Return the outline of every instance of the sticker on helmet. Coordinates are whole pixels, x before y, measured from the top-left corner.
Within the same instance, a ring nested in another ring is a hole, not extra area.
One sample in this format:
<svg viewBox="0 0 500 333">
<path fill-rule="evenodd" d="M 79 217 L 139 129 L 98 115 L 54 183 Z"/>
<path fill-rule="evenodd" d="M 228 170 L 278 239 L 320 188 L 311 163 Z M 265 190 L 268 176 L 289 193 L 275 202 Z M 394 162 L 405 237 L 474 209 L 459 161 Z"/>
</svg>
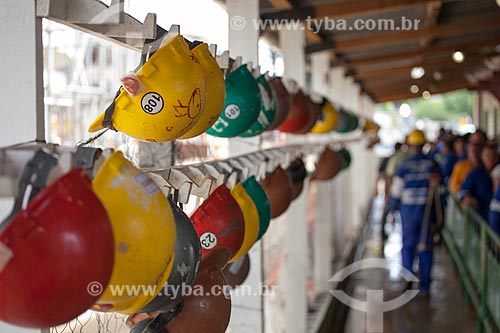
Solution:
<svg viewBox="0 0 500 333">
<path fill-rule="evenodd" d="M 134 97 L 141 93 L 145 88 L 141 81 L 139 79 L 134 72 L 130 72 L 123 75 L 120 80 L 123 87 L 132 97 Z"/>
<path fill-rule="evenodd" d="M 6 266 L 7 266 L 8 262 L 12 259 L 13 255 L 13 253 L 9 247 L 0 242 L 0 271 L 1 273 Z"/>
<path fill-rule="evenodd" d="M 235 119 L 239 117 L 240 113 L 240 108 L 235 104 L 231 104 L 226 107 L 224 112 L 226 117 L 229 119 Z"/>
<path fill-rule="evenodd" d="M 155 92 L 149 92 L 142 97 L 141 104 L 143 110 L 147 113 L 152 115 L 157 114 L 161 112 L 164 106 L 164 102 L 162 96 L 159 94 Z"/>
<path fill-rule="evenodd" d="M 157 193 L 161 191 L 160 189 L 152 179 L 145 174 L 143 173 L 138 173 L 134 178 L 134 180 L 151 196 L 153 196 Z"/>
<path fill-rule="evenodd" d="M 206 232 L 200 236 L 200 242 L 203 248 L 209 250 L 214 248 L 217 244 L 217 238 L 214 233 L 208 232 Z"/>
</svg>

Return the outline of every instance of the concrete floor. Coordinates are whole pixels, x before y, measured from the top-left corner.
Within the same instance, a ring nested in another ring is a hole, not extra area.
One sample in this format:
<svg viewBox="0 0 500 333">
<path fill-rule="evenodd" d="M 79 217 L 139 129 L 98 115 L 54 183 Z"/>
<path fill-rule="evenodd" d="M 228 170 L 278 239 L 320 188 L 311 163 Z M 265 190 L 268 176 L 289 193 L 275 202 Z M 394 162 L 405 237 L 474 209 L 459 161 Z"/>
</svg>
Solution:
<svg viewBox="0 0 500 333">
<path fill-rule="evenodd" d="M 384 314 L 384 333 L 422 333 L 477 332 L 477 323 L 473 310 L 467 308 L 460 287 L 458 278 L 452 267 L 451 260 L 445 248 L 441 247 L 435 250 L 433 271 L 432 275 L 433 279 L 430 298 L 426 298 L 419 295 L 402 307 Z M 386 228 L 390 235 L 388 240 L 383 245 L 380 236 L 380 221 L 382 205 L 381 199 L 376 199 L 365 243 L 366 248 L 364 258 L 385 258 L 390 264 L 390 269 L 370 269 L 359 272 L 352 276 L 355 286 L 351 296 L 361 300 L 366 300 L 366 290 L 384 289 L 384 302 L 397 298 L 401 293 L 405 285 L 399 275 L 401 259 L 400 255 L 401 243 L 401 226 L 397 220 L 395 225 L 388 224 Z M 356 310 L 351 310 L 348 317 L 345 333 L 367 333 L 366 314 Z"/>
</svg>

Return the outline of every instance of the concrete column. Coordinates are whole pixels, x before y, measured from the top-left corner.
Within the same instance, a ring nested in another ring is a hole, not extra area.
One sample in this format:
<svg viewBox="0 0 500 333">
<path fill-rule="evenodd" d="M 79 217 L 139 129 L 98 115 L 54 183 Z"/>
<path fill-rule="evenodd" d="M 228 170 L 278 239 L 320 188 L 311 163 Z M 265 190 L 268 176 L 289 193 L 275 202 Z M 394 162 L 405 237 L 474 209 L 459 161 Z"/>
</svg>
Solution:
<svg viewBox="0 0 500 333">
<path fill-rule="evenodd" d="M 323 52 L 319 52 L 311 54 L 311 64 L 312 86 L 312 91 L 319 94 L 326 96 L 329 94 L 329 87 L 328 83 L 327 78 L 330 68 L 330 54 L 327 50 Z"/>
<path fill-rule="evenodd" d="M 252 62 L 254 66 L 258 66 L 258 49 L 259 31 L 255 29 L 254 22 L 259 19 L 259 0 L 226 0 L 226 6 L 229 18 L 229 47 L 232 57 L 241 56 L 244 63 L 248 62 Z M 233 294 L 232 301 L 233 306 L 231 320 L 228 331 L 232 332 L 245 333 L 263 332 L 263 326 L 264 320 L 263 316 L 262 297 L 256 294 L 252 295 L 237 295 Z M 252 287 L 252 293 L 257 293 L 262 282 L 262 240 L 254 245 L 249 254 L 251 263 L 249 275 L 244 285 Z M 234 138 L 229 140 L 229 155 L 234 156 L 258 150 L 260 142 L 258 137 L 245 139 L 241 138 Z M 244 22 L 244 26 L 238 24 Z"/>
<path fill-rule="evenodd" d="M 475 127 L 483 129 L 482 128 L 484 124 L 483 117 L 484 117 L 483 102 L 483 92 L 479 91 L 477 91 L 473 93 L 474 102 L 473 105 L 473 123 L 477 126 Z"/>
<path fill-rule="evenodd" d="M 488 120 L 487 122 L 488 126 L 485 130 L 487 134 L 490 138 L 493 138 L 495 134 L 495 110 L 498 106 L 498 102 L 496 98 L 489 92 L 485 92 L 484 97 L 484 108 L 485 112 L 484 116 L 486 119 L 486 116 Z"/>
<path fill-rule="evenodd" d="M 285 260 L 283 272 L 284 289 L 285 313 L 285 327 L 284 331 L 288 333 L 301 333 L 307 331 L 306 325 L 307 313 L 306 280 L 308 267 L 307 224 L 307 187 L 308 185 L 306 181 L 302 194 L 293 202 L 285 215 L 287 226 L 285 233 Z M 305 40 L 304 30 L 280 30 L 279 35 L 281 48 L 283 53 L 284 67 L 284 77 L 296 80 L 300 87 L 305 87 L 305 56 L 304 52 Z M 304 136 L 297 137 L 287 136 L 287 142 L 291 143 L 304 142 Z"/>
<path fill-rule="evenodd" d="M 331 276 L 332 242 L 332 215 L 331 208 L 333 203 L 333 199 L 330 192 L 333 186 L 332 181 L 326 182 L 314 182 L 312 185 L 316 200 L 315 204 L 312 246 L 313 260 L 313 286 L 315 293 L 327 292 L 329 285 L 328 281 Z M 311 67 L 312 91 L 320 94 L 328 98 L 330 94 L 331 90 L 326 79 L 330 69 L 330 52 L 319 52 L 311 55 Z"/>
<path fill-rule="evenodd" d="M 305 43 L 305 34 L 303 30 L 288 30 L 284 29 L 279 31 L 279 39 L 281 48 L 283 53 L 284 69 L 284 78 L 292 78 L 298 82 L 299 86 L 304 87 L 306 80 L 305 57 L 304 51 Z"/>
<path fill-rule="evenodd" d="M 8 1 L 2 4 L 0 12 L 0 40 L 2 40 L 3 54 L 0 63 L 0 72 L 2 76 L 0 83 L 0 98 L 3 102 L 4 121 L 0 123 L 0 146 L 5 146 L 37 139 L 41 140 L 45 139 L 43 94 L 42 29 L 41 19 L 36 18 L 36 2 L 32 0 L 24 1 Z M 40 332 L 40 330 L 33 330 L 23 329 L 0 322 L 0 332 L 19 333 L 31 333 Z M 0 214 L 1 218 L 5 217 L 10 211 L 12 207 L 12 200 L 0 199 Z"/>
<path fill-rule="evenodd" d="M 226 0 L 226 7 L 229 18 L 229 40 L 229 48 L 231 57 L 242 56 L 243 63 L 252 62 L 253 66 L 258 66 L 258 50 L 259 32 L 255 27 L 254 23 L 259 19 L 259 0 Z M 260 142 L 258 137 L 254 138 L 236 138 L 229 140 L 229 152 L 230 156 L 240 155 L 249 152 L 257 150 Z"/>
<path fill-rule="evenodd" d="M 0 82 L 0 96 L 4 104 L 4 112 L 8 113 L 8 120 L 0 123 L 0 145 L 3 146 L 38 139 L 45 140 L 44 121 L 43 86 L 42 33 L 41 19 L 36 18 L 36 1 L 32 0 L 25 1 L 10 1 L 2 5 L 0 13 L 0 36 L 4 50 L 0 67 L 2 78 Z"/>
</svg>

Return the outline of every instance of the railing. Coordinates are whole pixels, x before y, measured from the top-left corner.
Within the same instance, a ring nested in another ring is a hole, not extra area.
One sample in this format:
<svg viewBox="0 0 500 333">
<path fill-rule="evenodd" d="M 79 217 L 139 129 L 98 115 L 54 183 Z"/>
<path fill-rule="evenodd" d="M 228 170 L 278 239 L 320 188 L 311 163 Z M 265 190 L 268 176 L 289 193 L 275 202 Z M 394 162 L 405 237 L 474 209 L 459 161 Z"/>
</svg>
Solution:
<svg viewBox="0 0 500 333">
<path fill-rule="evenodd" d="M 462 208 L 456 197 L 450 193 L 447 210 L 446 226 L 443 231 L 443 237 L 453 259 L 454 264 L 460 274 L 462 289 L 466 297 L 467 303 L 475 308 L 478 318 L 478 333 L 495 333 L 500 332 L 500 239 L 493 229 L 470 207 Z"/>
</svg>

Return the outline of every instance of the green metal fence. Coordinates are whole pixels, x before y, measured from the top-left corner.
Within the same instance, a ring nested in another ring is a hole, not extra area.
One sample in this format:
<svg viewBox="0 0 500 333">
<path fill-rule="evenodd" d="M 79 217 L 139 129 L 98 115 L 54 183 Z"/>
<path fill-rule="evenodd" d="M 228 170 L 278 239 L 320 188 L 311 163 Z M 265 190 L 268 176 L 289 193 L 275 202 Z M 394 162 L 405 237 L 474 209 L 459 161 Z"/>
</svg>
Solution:
<svg viewBox="0 0 500 333">
<path fill-rule="evenodd" d="M 462 208 L 456 197 L 450 195 L 447 208 L 446 226 L 443 231 L 443 237 L 453 259 L 454 264 L 460 275 L 463 290 L 467 300 L 467 304 L 473 306 L 477 313 L 479 326 L 478 333 L 500 333 L 500 239 L 485 221 L 470 207 Z"/>
</svg>

